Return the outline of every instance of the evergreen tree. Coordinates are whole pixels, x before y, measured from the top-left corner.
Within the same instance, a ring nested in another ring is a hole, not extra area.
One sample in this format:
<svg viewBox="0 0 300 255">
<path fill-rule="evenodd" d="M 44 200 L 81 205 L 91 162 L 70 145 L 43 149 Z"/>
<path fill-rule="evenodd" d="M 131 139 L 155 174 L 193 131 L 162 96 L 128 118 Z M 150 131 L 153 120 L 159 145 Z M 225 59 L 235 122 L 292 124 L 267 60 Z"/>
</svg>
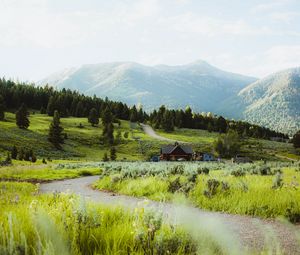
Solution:
<svg viewBox="0 0 300 255">
<path fill-rule="evenodd" d="M 26 150 L 24 154 L 24 160 L 27 161 L 31 161 L 31 157 L 33 153 L 32 150 Z"/>
<path fill-rule="evenodd" d="M 7 156 L 5 160 L 6 164 L 11 164 L 12 162 L 10 153 L 7 153 Z"/>
<path fill-rule="evenodd" d="M 89 113 L 88 121 L 92 124 L 92 126 L 98 125 L 99 124 L 99 120 L 97 112 L 95 108 L 92 108 Z"/>
<path fill-rule="evenodd" d="M 218 139 L 214 142 L 214 148 L 217 153 L 221 156 L 226 158 L 235 156 L 239 151 L 241 146 L 241 144 L 239 136 L 237 132 L 233 130 L 229 130 L 229 132 L 223 135 L 220 135 Z"/>
<path fill-rule="evenodd" d="M 24 150 L 25 149 L 21 148 L 18 154 L 18 160 L 22 161 L 24 158 Z"/>
<path fill-rule="evenodd" d="M 23 129 L 27 129 L 29 127 L 30 123 L 29 118 L 28 120 L 29 113 L 25 104 L 23 103 L 16 113 L 16 123 L 19 128 Z"/>
<path fill-rule="evenodd" d="M 5 118 L 5 105 L 4 100 L 1 94 L 0 96 L 0 121 L 4 120 Z"/>
<path fill-rule="evenodd" d="M 102 160 L 105 162 L 109 161 L 109 159 L 107 153 L 105 152 Z"/>
<path fill-rule="evenodd" d="M 190 107 L 188 107 L 185 109 L 184 116 L 183 127 L 189 128 L 193 128 L 193 116 L 192 111 Z"/>
<path fill-rule="evenodd" d="M 105 110 L 103 113 L 102 117 L 103 129 L 102 138 L 104 142 L 110 144 L 111 146 L 114 142 L 114 134 L 113 136 L 114 131 L 114 127 L 112 122 L 113 120 L 113 116 L 111 112 L 107 106 Z"/>
<path fill-rule="evenodd" d="M 107 143 L 111 145 L 115 144 L 114 143 L 114 134 L 113 136 L 114 131 L 114 127 L 112 123 L 109 123 L 107 126 L 105 137 Z"/>
<path fill-rule="evenodd" d="M 137 122 L 138 120 L 138 114 L 135 104 L 130 111 L 131 112 L 130 115 L 130 121 L 133 122 Z"/>
<path fill-rule="evenodd" d="M 40 110 L 40 114 L 46 114 L 47 112 L 47 110 L 42 106 Z"/>
<path fill-rule="evenodd" d="M 18 151 L 16 146 L 14 145 L 11 151 L 11 158 L 13 159 L 17 159 Z"/>
<path fill-rule="evenodd" d="M 293 137 L 292 142 L 294 146 L 294 148 L 300 148 L 300 129 Z"/>
<path fill-rule="evenodd" d="M 75 116 L 78 117 L 84 117 L 84 112 L 85 110 L 82 102 L 80 100 L 77 104 L 75 112 Z"/>
<path fill-rule="evenodd" d="M 57 109 L 54 113 L 53 120 L 51 124 L 50 124 L 48 140 L 58 149 L 61 149 L 61 144 L 64 142 L 63 129 L 61 126 L 60 121 L 60 117 L 58 112 Z"/>
<path fill-rule="evenodd" d="M 110 159 L 113 161 L 115 161 L 117 157 L 116 152 L 116 151 L 115 147 L 111 147 L 110 152 Z"/>
<path fill-rule="evenodd" d="M 47 107 L 47 110 L 46 111 L 49 116 L 53 116 L 55 109 L 55 100 L 54 96 L 51 96 L 49 99 Z"/>
<path fill-rule="evenodd" d="M 162 120 L 161 125 L 164 130 L 164 131 L 169 132 L 174 131 L 174 120 L 173 116 L 169 110 L 166 110 L 163 116 Z"/>
<path fill-rule="evenodd" d="M 222 116 L 218 117 L 218 118 L 216 122 L 216 131 L 220 132 L 221 133 L 225 133 L 227 130 L 227 123 L 225 119 Z"/>
<path fill-rule="evenodd" d="M 105 126 L 112 122 L 113 120 L 113 116 L 109 108 L 107 107 L 106 107 L 102 115 L 102 122 L 103 126 Z"/>
</svg>

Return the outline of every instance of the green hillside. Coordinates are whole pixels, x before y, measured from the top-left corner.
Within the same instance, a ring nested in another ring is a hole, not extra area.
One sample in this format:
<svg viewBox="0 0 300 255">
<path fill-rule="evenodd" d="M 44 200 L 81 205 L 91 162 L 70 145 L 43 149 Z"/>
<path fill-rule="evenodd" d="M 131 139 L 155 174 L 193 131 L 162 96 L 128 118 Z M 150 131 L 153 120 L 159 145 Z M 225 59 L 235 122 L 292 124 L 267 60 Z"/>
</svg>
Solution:
<svg viewBox="0 0 300 255">
<path fill-rule="evenodd" d="M 102 133 L 102 126 L 100 123 L 99 127 L 93 127 L 88 123 L 87 118 L 62 118 L 61 120 L 64 131 L 67 135 L 62 151 L 55 149 L 48 140 L 48 130 L 52 118 L 45 115 L 38 114 L 30 115 L 30 126 L 28 130 L 23 130 L 18 128 L 15 123 L 15 115 L 10 113 L 6 113 L 6 121 L 0 121 L 0 151 L 3 155 L 4 151 L 10 150 L 13 145 L 29 149 L 33 149 L 36 154 L 41 157 L 60 159 L 70 159 L 101 160 L 105 152 L 109 152 L 109 147 L 100 144 L 100 137 Z M 115 136 L 120 129 L 122 136 L 122 143 L 116 146 L 118 159 L 137 160 L 142 160 L 145 156 L 140 153 L 140 143 L 137 138 L 141 137 L 143 141 L 147 142 L 152 139 L 144 135 L 136 124 L 129 125 L 131 124 L 126 121 L 121 121 L 121 125 L 115 124 Z M 128 139 L 124 138 L 124 132 L 129 132 Z M 79 128 L 80 123 L 82 124 L 83 128 Z"/>
<path fill-rule="evenodd" d="M 102 159 L 105 152 L 109 153 L 110 147 L 106 146 L 100 144 L 100 137 L 102 133 L 102 124 L 97 127 L 93 127 L 88 123 L 87 118 L 62 118 L 61 122 L 67 137 L 63 146 L 63 150 L 56 150 L 48 140 L 48 130 L 52 117 L 40 114 L 30 114 L 30 126 L 28 130 L 23 130 L 18 128 L 15 123 L 15 115 L 11 113 L 6 113 L 6 120 L 0 122 L 0 153 L 4 158 L 8 150 L 9 152 L 14 144 L 19 148 L 32 149 L 39 159 L 45 158 L 56 159 L 78 160 L 97 161 Z M 119 130 L 122 135 L 121 143 L 115 146 L 117 151 L 117 160 L 148 160 L 151 155 L 159 154 L 161 146 L 170 142 L 157 140 L 145 134 L 138 124 L 127 121 L 121 121 L 121 125 L 114 124 L 115 128 L 114 135 L 116 136 Z M 292 146 L 292 144 L 275 142 L 266 140 L 252 139 L 243 140 L 242 152 L 253 159 L 258 160 L 262 159 L 267 160 L 281 160 L 298 159 Z M 173 132 L 167 133 L 161 130 L 156 130 L 159 135 L 175 140 L 191 143 L 194 150 L 209 152 L 213 152 L 213 143 L 219 134 L 214 132 L 209 132 L 205 130 L 187 129 L 177 129 Z M 123 137 L 126 132 L 128 132 L 128 138 Z M 83 127 L 79 128 L 80 122 Z"/>
</svg>

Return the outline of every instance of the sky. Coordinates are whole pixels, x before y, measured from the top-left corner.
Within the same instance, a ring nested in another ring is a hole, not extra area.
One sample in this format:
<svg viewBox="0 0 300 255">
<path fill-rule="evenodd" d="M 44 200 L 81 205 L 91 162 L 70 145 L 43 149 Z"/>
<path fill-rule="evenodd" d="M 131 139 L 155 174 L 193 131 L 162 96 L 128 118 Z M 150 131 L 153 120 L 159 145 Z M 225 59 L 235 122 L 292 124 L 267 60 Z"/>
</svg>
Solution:
<svg viewBox="0 0 300 255">
<path fill-rule="evenodd" d="M 262 77 L 285 68 L 300 66 L 300 0 L 294 0 L 169 0 L 0 0 L 0 76 L 17 79 L 24 81 L 37 81 L 56 71 L 71 67 L 76 67 L 86 64 L 120 61 L 132 61 L 147 65 L 165 64 L 170 65 L 180 65 L 190 63 L 201 59 L 221 69 L 242 74 L 258 77 Z"/>
</svg>

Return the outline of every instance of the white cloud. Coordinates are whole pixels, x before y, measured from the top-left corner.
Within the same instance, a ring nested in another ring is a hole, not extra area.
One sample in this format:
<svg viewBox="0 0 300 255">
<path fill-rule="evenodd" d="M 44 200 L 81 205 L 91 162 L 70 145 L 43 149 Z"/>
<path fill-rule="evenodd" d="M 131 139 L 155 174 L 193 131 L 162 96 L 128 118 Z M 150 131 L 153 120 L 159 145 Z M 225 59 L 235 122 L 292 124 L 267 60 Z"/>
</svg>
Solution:
<svg viewBox="0 0 300 255">
<path fill-rule="evenodd" d="M 191 0 L 140 0 L 108 1 L 102 0 L 94 4 L 90 3 L 93 8 L 89 8 L 84 2 L 74 1 L 74 5 L 69 5 L 73 0 L 0 0 L 0 56 L 8 58 L 11 64 L 7 65 L 8 60 L 0 61 L 0 66 L 4 75 L 8 73 L 33 72 L 26 77 L 40 75 L 35 67 L 36 63 L 44 63 L 38 67 L 45 73 L 56 71 L 52 69 L 88 63 L 123 60 L 139 61 L 145 64 L 182 64 L 199 58 L 206 59 L 211 63 L 231 71 L 260 76 L 283 67 L 297 64 L 299 57 L 300 30 L 296 25 L 300 18 L 297 6 L 289 5 L 293 0 L 277 0 L 273 1 L 265 0 L 251 9 L 252 4 L 246 10 L 243 4 L 237 4 L 232 10 L 224 4 L 224 0 L 203 1 Z M 15 65 L 20 56 L 27 60 L 28 68 L 20 70 L 19 66 Z M 222 10 L 216 8 L 217 3 L 224 5 Z"/>
</svg>

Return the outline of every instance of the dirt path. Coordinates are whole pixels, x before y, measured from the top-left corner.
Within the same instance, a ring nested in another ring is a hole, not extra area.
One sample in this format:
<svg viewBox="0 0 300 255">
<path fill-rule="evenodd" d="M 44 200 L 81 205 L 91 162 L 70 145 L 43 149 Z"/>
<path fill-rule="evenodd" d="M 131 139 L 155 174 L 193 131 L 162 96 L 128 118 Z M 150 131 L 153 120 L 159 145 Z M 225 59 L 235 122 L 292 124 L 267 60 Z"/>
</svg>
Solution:
<svg viewBox="0 0 300 255">
<path fill-rule="evenodd" d="M 156 133 L 151 126 L 144 124 L 140 123 L 142 124 L 140 124 L 143 129 L 143 130 L 145 133 L 153 138 L 163 141 L 167 141 L 173 143 L 174 143 L 177 141 L 175 140 L 164 137 L 161 136 Z M 188 143 L 183 141 L 178 141 L 176 142 L 183 143 Z"/>
<path fill-rule="evenodd" d="M 61 181 L 56 181 L 51 183 L 41 184 L 40 189 L 42 193 L 63 192 L 67 192 L 74 193 L 83 197 L 83 198 L 104 204 L 115 206 L 123 206 L 129 209 L 133 209 L 141 206 L 151 208 L 162 213 L 165 219 L 177 224 L 184 224 L 195 236 L 204 230 L 209 234 L 230 254 L 244 254 L 246 249 L 262 250 L 266 245 L 266 241 L 272 249 L 275 249 L 279 244 L 286 254 L 300 254 L 300 245 L 296 238 L 296 230 L 299 234 L 299 226 L 295 226 L 272 220 L 265 220 L 244 216 L 233 215 L 222 213 L 204 211 L 193 207 L 173 204 L 148 201 L 146 204 L 144 199 L 120 195 L 93 190 L 89 186 L 100 177 L 96 176 L 86 177 Z"/>
</svg>

